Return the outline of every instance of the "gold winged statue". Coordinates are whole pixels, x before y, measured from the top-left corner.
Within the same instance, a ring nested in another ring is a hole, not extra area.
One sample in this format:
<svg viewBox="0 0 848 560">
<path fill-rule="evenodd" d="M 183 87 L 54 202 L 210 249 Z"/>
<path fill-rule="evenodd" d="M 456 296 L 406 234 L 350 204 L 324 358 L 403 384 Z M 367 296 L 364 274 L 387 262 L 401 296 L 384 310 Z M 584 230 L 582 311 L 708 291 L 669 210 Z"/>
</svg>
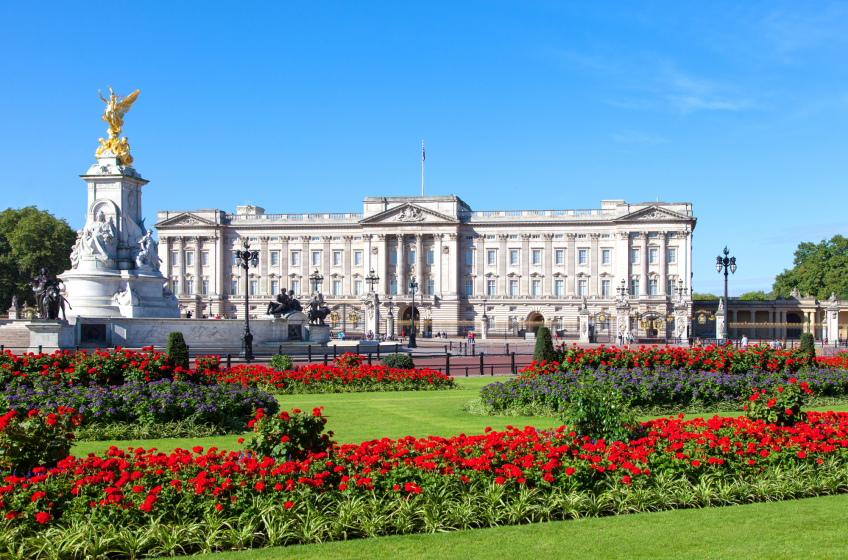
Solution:
<svg viewBox="0 0 848 560">
<path fill-rule="evenodd" d="M 99 90 L 100 99 L 106 104 L 102 120 L 108 123 L 108 140 L 100 139 L 100 145 L 95 154 L 100 155 L 108 150 L 113 152 L 121 164 L 130 166 L 133 161 L 126 137 L 119 138 L 124 123 L 123 117 L 131 108 L 138 96 L 139 89 L 127 96 L 119 96 L 109 87 L 110 95 L 108 100 L 102 97 L 102 90 Z"/>
</svg>

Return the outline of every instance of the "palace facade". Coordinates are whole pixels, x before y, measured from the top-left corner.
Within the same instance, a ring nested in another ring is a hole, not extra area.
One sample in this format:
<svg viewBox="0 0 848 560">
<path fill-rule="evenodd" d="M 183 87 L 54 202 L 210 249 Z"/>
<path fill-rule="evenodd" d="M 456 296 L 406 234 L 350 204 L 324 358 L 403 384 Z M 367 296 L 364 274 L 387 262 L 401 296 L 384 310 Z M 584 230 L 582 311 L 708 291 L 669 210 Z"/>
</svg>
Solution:
<svg viewBox="0 0 848 560">
<path fill-rule="evenodd" d="M 603 200 L 599 209 L 474 211 L 458 196 L 367 197 L 361 213 L 268 214 L 258 206 L 239 206 L 235 215 L 221 210 L 158 211 L 160 266 L 184 312 L 189 309 L 195 316 L 244 317 L 245 288 L 250 292 L 250 316 L 262 315 L 268 303 L 282 290 L 292 290 L 303 300 L 311 292 L 310 275 L 323 277 L 319 289 L 334 312 L 334 326 L 352 331 L 362 326 L 363 297 L 370 291 L 366 279 L 371 269 L 380 278 L 374 287 L 383 305 L 383 323 L 390 309 L 401 325 L 411 317 L 410 280 L 418 282 L 417 306 L 422 330 L 460 334 L 469 328 L 479 328 L 484 311 L 494 333 L 514 333 L 546 323 L 566 336 L 576 332 L 578 310 L 585 298 L 599 333 L 623 290 L 636 318 L 656 317 L 655 334 L 663 338 L 671 327 L 662 321 L 681 297 L 688 304 L 691 318 L 692 234 L 696 224 L 691 203 L 628 203 L 623 200 Z M 236 265 L 235 254 L 246 237 L 259 253 L 259 264 L 246 273 Z"/>
</svg>

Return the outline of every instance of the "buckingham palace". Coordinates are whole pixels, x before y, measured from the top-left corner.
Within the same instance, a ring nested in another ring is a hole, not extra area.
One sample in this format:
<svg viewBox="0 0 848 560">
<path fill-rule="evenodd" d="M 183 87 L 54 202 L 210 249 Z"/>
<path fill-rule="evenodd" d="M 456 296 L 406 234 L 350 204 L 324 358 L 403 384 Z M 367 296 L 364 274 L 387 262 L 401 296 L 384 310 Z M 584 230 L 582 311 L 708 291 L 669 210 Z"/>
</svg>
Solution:
<svg viewBox="0 0 848 560">
<path fill-rule="evenodd" d="M 157 223 L 162 270 L 185 315 L 231 318 L 244 317 L 246 288 L 250 295 L 250 316 L 260 315 L 282 289 L 306 298 L 312 290 L 309 276 L 324 278 L 318 287 L 333 312 L 333 327 L 347 331 L 362 330 L 363 299 L 369 289 L 366 279 L 372 269 L 379 278 L 373 289 L 380 297 L 384 318 L 390 309 L 399 322 L 398 333 L 408 324 L 412 311 L 408 285 L 413 278 L 419 286 L 415 307 L 421 331 L 459 334 L 479 327 L 484 314 L 492 333 L 519 334 L 545 324 L 566 336 L 573 334 L 581 307 L 590 310 L 597 332 L 608 330 L 606 317 L 625 299 L 638 330 L 637 318 L 656 317 L 654 336 L 666 337 L 663 319 L 685 303 L 691 318 L 692 233 L 696 224 L 691 203 L 652 202 L 633 204 L 620 200 L 602 200 L 597 209 L 475 211 L 458 196 L 365 197 L 362 212 L 338 213 L 267 214 L 260 206 L 238 206 L 235 214 L 215 209 L 158 212 Z M 235 254 L 245 237 L 259 253 L 258 267 L 246 273 L 237 266 Z"/>
</svg>

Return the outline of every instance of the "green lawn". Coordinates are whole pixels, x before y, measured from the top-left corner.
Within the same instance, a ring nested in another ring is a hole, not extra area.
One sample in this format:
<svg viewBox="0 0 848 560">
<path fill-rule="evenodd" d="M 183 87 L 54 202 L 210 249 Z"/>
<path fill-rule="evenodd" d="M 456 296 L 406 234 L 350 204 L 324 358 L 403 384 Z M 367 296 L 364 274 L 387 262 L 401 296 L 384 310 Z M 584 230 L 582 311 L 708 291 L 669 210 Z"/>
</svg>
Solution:
<svg viewBox="0 0 848 560">
<path fill-rule="evenodd" d="M 698 510 L 685 510 L 503 527 L 430 535 L 414 535 L 254 550 L 195 556 L 200 560 L 268 560 L 275 559 L 308 560 L 328 560 L 354 558 L 383 559 L 486 559 L 535 560 L 552 558 L 574 560 L 632 560 L 649 559 L 702 560 L 732 558 L 736 560 L 753 559 L 835 559 L 848 557 L 848 496 L 843 495 L 792 501 Z"/>
</svg>

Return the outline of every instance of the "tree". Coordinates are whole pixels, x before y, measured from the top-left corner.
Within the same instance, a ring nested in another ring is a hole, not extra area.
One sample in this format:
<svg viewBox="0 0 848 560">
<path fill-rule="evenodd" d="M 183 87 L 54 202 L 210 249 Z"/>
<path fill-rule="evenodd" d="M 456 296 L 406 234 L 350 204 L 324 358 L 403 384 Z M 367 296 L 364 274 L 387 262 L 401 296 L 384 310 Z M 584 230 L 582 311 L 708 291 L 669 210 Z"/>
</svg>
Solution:
<svg viewBox="0 0 848 560">
<path fill-rule="evenodd" d="M 51 275 L 58 275 L 71 267 L 70 255 L 77 236 L 64 219 L 59 219 L 46 211 L 40 211 L 34 206 L 18 209 L 9 208 L 0 213 L 0 308 L 3 312 L 11 306 L 12 295 L 16 295 L 21 305 L 25 301 L 34 304 L 34 296 L 26 281 L 18 275 L 18 268 L 31 275 L 44 267 L 48 268 Z"/>
<path fill-rule="evenodd" d="M 762 301 L 771 299 L 770 294 L 766 294 L 764 291 L 760 290 L 759 291 L 755 291 L 743 293 L 738 299 L 740 300 L 753 301 Z"/>
<path fill-rule="evenodd" d="M 719 296 L 714 295 L 710 293 L 700 293 L 692 292 L 692 300 L 716 300 L 720 299 Z"/>
<path fill-rule="evenodd" d="M 773 285 L 773 294 L 788 296 L 796 286 L 801 293 L 807 293 L 821 300 L 829 298 L 832 292 L 837 294 L 840 298 L 848 298 L 848 239 L 840 235 L 836 235 L 829 240 L 823 240 L 818 244 L 807 242 L 800 243 L 794 254 L 793 269 L 778 274 Z"/>
<path fill-rule="evenodd" d="M 540 326 L 536 334 L 536 340 L 534 352 L 534 360 L 538 362 L 546 361 L 550 363 L 556 360 L 556 354 L 554 349 L 550 330 L 545 326 Z"/>
</svg>

